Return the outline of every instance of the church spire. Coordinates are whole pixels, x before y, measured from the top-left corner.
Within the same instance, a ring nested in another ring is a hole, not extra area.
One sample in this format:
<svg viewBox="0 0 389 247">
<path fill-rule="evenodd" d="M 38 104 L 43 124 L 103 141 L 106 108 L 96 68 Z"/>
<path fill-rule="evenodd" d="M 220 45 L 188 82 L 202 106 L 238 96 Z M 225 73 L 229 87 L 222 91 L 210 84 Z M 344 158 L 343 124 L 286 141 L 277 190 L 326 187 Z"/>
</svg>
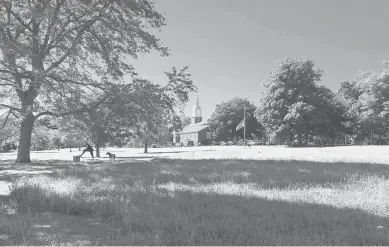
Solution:
<svg viewBox="0 0 389 247">
<path fill-rule="evenodd" d="M 202 121 L 202 114 L 200 105 L 199 100 L 198 93 L 196 96 L 196 99 L 193 106 L 192 111 L 191 123 L 194 124 Z"/>
</svg>

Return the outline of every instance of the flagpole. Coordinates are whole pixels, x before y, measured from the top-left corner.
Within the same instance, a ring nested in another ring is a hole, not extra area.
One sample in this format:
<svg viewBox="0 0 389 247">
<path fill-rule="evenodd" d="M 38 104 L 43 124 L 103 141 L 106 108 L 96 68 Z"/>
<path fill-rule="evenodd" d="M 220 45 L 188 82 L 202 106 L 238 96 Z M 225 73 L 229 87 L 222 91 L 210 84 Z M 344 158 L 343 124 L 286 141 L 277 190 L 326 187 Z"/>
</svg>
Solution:
<svg viewBox="0 0 389 247">
<path fill-rule="evenodd" d="M 244 106 L 244 145 L 246 148 L 246 114 L 245 111 L 246 113 L 246 108 Z"/>
</svg>

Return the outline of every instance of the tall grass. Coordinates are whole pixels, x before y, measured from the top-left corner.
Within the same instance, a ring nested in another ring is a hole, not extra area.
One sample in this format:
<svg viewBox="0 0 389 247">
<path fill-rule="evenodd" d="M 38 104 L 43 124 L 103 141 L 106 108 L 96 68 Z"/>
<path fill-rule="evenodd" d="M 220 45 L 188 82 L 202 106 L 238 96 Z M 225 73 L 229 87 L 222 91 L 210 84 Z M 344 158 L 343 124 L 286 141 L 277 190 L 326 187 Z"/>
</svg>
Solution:
<svg viewBox="0 0 389 247">
<path fill-rule="evenodd" d="M 213 160 L 188 161 L 180 160 L 154 160 L 150 162 L 122 162 L 106 164 L 102 163 L 75 168 L 50 175 L 30 176 L 21 178 L 13 184 L 11 196 L 14 213 L 7 216 L 9 221 L 3 229 L 7 244 L 36 244 L 123 245 L 389 245 L 389 222 L 388 217 L 389 199 L 385 192 L 389 187 L 386 166 L 295 162 Z M 48 227 L 31 227 L 46 217 L 45 224 L 57 230 L 50 231 Z"/>
</svg>

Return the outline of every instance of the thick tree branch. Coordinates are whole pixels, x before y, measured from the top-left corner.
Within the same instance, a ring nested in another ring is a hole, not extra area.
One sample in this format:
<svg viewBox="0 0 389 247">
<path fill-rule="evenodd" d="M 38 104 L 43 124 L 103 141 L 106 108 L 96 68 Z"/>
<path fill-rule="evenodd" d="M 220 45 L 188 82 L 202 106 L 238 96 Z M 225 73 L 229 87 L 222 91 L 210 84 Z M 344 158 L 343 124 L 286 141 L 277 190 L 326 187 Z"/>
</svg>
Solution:
<svg viewBox="0 0 389 247">
<path fill-rule="evenodd" d="M 50 23 L 47 28 L 46 33 L 43 44 L 42 43 L 41 52 L 41 56 L 43 56 L 47 47 L 49 40 L 52 29 L 54 25 L 57 21 L 58 20 L 58 16 L 61 6 L 64 2 L 64 0 L 61 1 L 57 0 L 56 2 L 56 6 L 53 19 Z"/>
<path fill-rule="evenodd" d="M 24 23 L 24 22 L 19 15 L 13 12 L 11 8 L 12 7 L 10 7 L 6 5 L 5 4 L 8 13 L 10 13 L 24 28 L 32 32 L 32 30 L 29 26 L 29 24 Z"/>
<path fill-rule="evenodd" d="M 82 27 L 77 33 L 75 38 L 73 40 L 71 45 L 68 49 L 66 53 L 57 61 L 51 64 L 51 66 L 45 71 L 46 73 L 59 66 L 65 59 L 69 57 L 70 53 L 71 54 L 78 43 L 78 42 L 86 31 L 93 25 L 98 21 L 109 5 L 109 3 L 106 3 L 101 9 L 98 15 L 92 19 L 85 22 Z"/>
<path fill-rule="evenodd" d="M 72 80 L 68 78 L 62 78 L 59 76 L 53 74 L 49 74 L 48 76 L 47 74 L 47 78 L 50 78 L 60 83 L 67 83 L 79 85 L 84 86 L 90 86 L 98 88 L 103 90 L 104 89 L 101 85 L 94 83 L 86 83 L 78 82 L 74 80 Z"/>
<path fill-rule="evenodd" d="M 89 25 L 86 25 L 82 28 L 81 28 L 74 39 L 70 47 L 64 55 L 55 62 L 51 64 L 51 65 L 46 71 L 46 73 L 52 70 L 60 65 L 65 59 L 69 57 L 69 56 L 73 51 L 77 44 L 79 40 L 85 32 L 89 27 Z M 91 22 L 90 25 L 93 25 L 94 22 Z"/>
<path fill-rule="evenodd" d="M 12 82 L 12 80 L 7 78 L 0 77 L 0 86 L 8 86 L 15 87 L 15 84 L 9 83 L 11 84 L 5 83 L 1 83 L 1 81 L 5 81 Z"/>
<path fill-rule="evenodd" d="M 23 111 L 19 108 L 4 104 L 0 103 L 0 106 L 2 106 L 14 111 L 21 112 Z"/>
<path fill-rule="evenodd" d="M 43 52 L 46 54 L 48 54 L 50 50 L 56 47 L 55 44 L 57 41 L 67 35 L 67 34 L 72 32 L 78 28 L 80 27 L 78 25 L 74 25 L 74 26 L 75 27 L 71 28 L 65 32 L 66 27 L 75 22 L 86 16 L 88 13 L 88 11 L 83 11 L 85 12 L 73 19 L 70 18 L 75 15 L 72 13 L 66 17 L 59 21 L 62 23 L 64 23 L 60 29 L 60 30 L 56 36 L 56 38 L 53 38 L 48 44 L 45 51 Z M 97 5 L 97 3 L 93 5 L 91 9 L 95 8 Z"/>
<path fill-rule="evenodd" d="M 104 53 L 105 59 L 108 60 L 106 59 L 110 56 L 109 55 L 105 46 L 104 42 L 103 42 L 95 31 L 96 30 L 91 29 L 93 30 L 90 31 L 91 33 L 99 43 L 103 53 Z"/>
<path fill-rule="evenodd" d="M 0 73 L 14 74 L 9 70 L 0 69 Z"/>
<path fill-rule="evenodd" d="M 0 128 L 1 131 L 5 126 L 7 124 L 8 120 L 9 117 L 12 112 L 12 110 L 9 110 L 3 124 Z"/>
<path fill-rule="evenodd" d="M 47 116 L 60 117 L 71 115 L 73 114 L 87 112 L 96 108 L 102 103 L 110 96 L 108 95 L 105 96 L 91 107 L 84 107 L 80 109 L 75 110 L 62 113 L 55 113 L 50 111 L 46 111 L 38 113 L 35 117 L 35 119 L 37 119 L 42 116 Z"/>
</svg>

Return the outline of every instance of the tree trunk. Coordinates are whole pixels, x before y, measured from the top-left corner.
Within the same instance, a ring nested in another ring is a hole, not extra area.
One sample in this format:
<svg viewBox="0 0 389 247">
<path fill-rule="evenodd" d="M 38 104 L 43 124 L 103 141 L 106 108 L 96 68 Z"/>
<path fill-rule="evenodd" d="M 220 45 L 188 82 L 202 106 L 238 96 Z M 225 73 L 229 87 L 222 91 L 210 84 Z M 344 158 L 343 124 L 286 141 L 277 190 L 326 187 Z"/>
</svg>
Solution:
<svg viewBox="0 0 389 247">
<path fill-rule="evenodd" d="M 309 130 L 307 126 L 305 136 L 305 146 L 308 146 L 309 144 Z"/>
<path fill-rule="evenodd" d="M 43 57 L 40 53 L 39 48 L 39 42 L 37 38 L 38 37 L 39 27 L 34 21 L 32 24 L 32 34 L 31 57 L 31 62 L 33 73 L 33 79 L 34 83 L 29 85 L 28 89 L 24 91 L 22 88 L 17 88 L 16 91 L 18 96 L 21 103 L 22 113 L 22 121 L 20 129 L 19 143 L 19 147 L 16 162 L 19 163 L 31 163 L 30 157 L 31 139 L 33 127 L 35 119 L 33 112 L 34 101 L 39 93 L 41 86 L 41 82 L 39 76 L 34 76 L 39 74 L 44 70 L 43 61 Z M 6 53 L 6 57 L 10 59 L 11 64 L 16 64 L 15 55 L 7 56 L 11 54 Z M 14 79 L 21 84 L 21 78 L 18 74 Z"/>
<path fill-rule="evenodd" d="M 148 153 L 147 147 L 148 143 L 146 142 L 145 141 L 144 149 L 144 153 Z"/>
<path fill-rule="evenodd" d="M 300 131 L 298 134 L 298 146 L 301 146 L 302 144 L 302 134 Z"/>
<path fill-rule="evenodd" d="M 60 151 L 60 146 L 57 147 L 58 151 Z"/>
<path fill-rule="evenodd" d="M 70 148 L 70 152 L 72 152 L 71 147 Z"/>
<path fill-rule="evenodd" d="M 331 143 L 333 147 L 335 145 L 336 133 L 334 129 L 332 132 L 332 143 Z"/>
<path fill-rule="evenodd" d="M 34 117 L 32 113 L 28 113 L 22 120 L 21 126 L 20 127 L 19 144 L 18 153 L 16 161 L 16 163 L 31 163 L 30 156 L 30 151 L 31 139 L 34 122 Z"/>
<path fill-rule="evenodd" d="M 95 144 L 96 150 L 96 157 L 100 157 L 100 145 L 99 144 Z"/>
<path fill-rule="evenodd" d="M 293 133 L 291 130 L 289 133 L 288 142 L 288 146 L 291 146 L 293 141 Z"/>
</svg>

